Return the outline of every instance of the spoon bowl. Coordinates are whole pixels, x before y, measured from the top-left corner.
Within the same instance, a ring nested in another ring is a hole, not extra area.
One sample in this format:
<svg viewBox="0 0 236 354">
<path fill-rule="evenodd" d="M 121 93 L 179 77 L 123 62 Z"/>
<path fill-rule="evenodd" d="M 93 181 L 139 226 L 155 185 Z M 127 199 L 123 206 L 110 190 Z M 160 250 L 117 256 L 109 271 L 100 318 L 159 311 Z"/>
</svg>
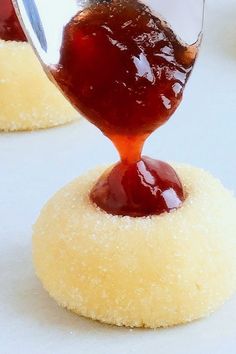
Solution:
<svg viewBox="0 0 236 354">
<path fill-rule="evenodd" d="M 84 10 L 96 1 L 93 0 L 50 0 L 50 2 L 47 0 L 13 0 L 15 9 L 28 40 L 34 49 L 49 78 L 53 79 L 49 68 L 59 62 L 64 29 L 73 17 L 79 12 Z M 143 3 L 151 8 L 154 14 L 156 13 L 169 23 L 174 31 L 182 41 L 188 45 L 194 44 L 200 41 L 202 32 L 204 15 L 204 6 L 205 0 L 180 0 L 176 1 L 170 0 L 144 0 Z"/>
</svg>

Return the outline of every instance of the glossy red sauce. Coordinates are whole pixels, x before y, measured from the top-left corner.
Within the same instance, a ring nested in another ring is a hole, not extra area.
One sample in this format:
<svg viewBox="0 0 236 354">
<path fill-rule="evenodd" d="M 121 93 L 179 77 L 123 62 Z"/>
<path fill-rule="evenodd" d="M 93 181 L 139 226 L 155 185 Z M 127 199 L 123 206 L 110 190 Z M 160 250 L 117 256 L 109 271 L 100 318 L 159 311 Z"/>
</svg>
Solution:
<svg viewBox="0 0 236 354">
<path fill-rule="evenodd" d="M 129 164 L 121 162 L 102 176 L 91 192 L 91 197 L 94 202 L 107 212 L 114 215 L 126 215 L 134 217 L 145 216 L 156 214 L 160 214 L 167 211 L 171 211 L 181 206 L 184 199 L 184 195 L 182 185 L 174 169 L 169 165 L 163 162 L 151 159 L 147 157 L 143 157 L 139 162 Z"/>
<path fill-rule="evenodd" d="M 159 18 L 152 14 L 148 7 L 136 0 L 112 0 L 93 3 L 85 10 L 77 14 L 65 28 L 60 60 L 57 66 L 52 69 L 52 74 L 59 85 L 77 109 L 83 113 L 87 119 L 97 126 L 103 133 L 111 139 L 120 153 L 121 163 L 102 177 L 91 193 L 91 198 L 99 207 L 112 214 L 122 215 L 141 216 L 168 212 L 179 207 L 184 199 L 183 189 L 180 181 L 174 170 L 168 165 L 162 162 L 145 158 L 141 159 L 141 154 L 144 142 L 153 131 L 167 121 L 181 102 L 183 90 L 193 67 L 197 52 L 196 46 L 187 47 L 180 42 L 169 26 Z"/>
<path fill-rule="evenodd" d="M 4 40 L 19 41 L 26 41 L 26 38 L 16 15 L 11 1 L 9 0 L 0 0 L 0 39 Z"/>
</svg>

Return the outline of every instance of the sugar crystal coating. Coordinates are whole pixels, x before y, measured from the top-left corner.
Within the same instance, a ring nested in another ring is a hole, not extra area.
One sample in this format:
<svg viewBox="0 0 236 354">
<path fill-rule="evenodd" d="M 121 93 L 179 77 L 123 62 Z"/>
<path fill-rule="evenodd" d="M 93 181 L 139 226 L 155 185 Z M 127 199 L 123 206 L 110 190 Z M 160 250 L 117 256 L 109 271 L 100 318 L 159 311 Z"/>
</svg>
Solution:
<svg viewBox="0 0 236 354">
<path fill-rule="evenodd" d="M 29 130 L 52 127 L 72 121 L 77 117 L 77 113 L 66 100 L 63 96 L 48 79 L 31 48 L 28 43 L 8 41 L 0 40 L 0 130 L 8 131 L 23 130 Z"/>
<path fill-rule="evenodd" d="M 33 245 L 33 256 L 37 274 L 50 295 L 61 305 L 81 315 L 107 323 L 135 327 L 148 327 L 153 328 L 170 326 L 191 321 L 208 315 L 220 306 L 236 289 L 236 201 L 232 194 L 224 188 L 220 182 L 203 170 L 187 166 L 175 166 L 183 183 L 187 198 L 182 208 L 169 214 L 163 214 L 159 216 L 140 218 L 122 217 L 109 215 L 95 207 L 88 198 L 88 193 L 102 171 L 97 169 L 71 183 L 55 195 L 44 208 L 34 228 Z"/>
</svg>

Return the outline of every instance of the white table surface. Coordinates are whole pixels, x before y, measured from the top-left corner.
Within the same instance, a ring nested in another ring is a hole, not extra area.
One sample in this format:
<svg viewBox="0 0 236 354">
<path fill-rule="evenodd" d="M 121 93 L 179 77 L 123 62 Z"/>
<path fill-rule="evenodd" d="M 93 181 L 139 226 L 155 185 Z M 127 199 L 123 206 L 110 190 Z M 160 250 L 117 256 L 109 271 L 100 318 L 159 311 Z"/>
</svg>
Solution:
<svg viewBox="0 0 236 354">
<path fill-rule="evenodd" d="M 129 353 L 170 354 L 236 354 L 236 297 L 232 299 L 221 309 L 209 318 L 187 325 L 165 330 L 132 330 L 107 326 L 78 317 L 58 307 L 42 288 L 34 273 L 31 260 L 31 228 L 42 206 L 53 193 L 74 178 L 95 165 L 117 160 L 117 156 L 109 141 L 104 138 L 97 130 L 86 122 L 82 121 L 65 127 L 32 133 L 4 134 L 0 135 L 0 159 L 1 163 L 0 188 L 0 354 L 79 354 L 125 354 Z M 185 100 L 172 120 L 151 137 L 145 148 L 145 153 L 164 160 L 173 160 L 190 163 L 207 169 L 220 178 L 228 188 L 236 190 L 236 164 L 235 160 L 236 110 L 236 0 L 208 0 L 204 42 L 199 60 L 185 94 Z"/>
</svg>

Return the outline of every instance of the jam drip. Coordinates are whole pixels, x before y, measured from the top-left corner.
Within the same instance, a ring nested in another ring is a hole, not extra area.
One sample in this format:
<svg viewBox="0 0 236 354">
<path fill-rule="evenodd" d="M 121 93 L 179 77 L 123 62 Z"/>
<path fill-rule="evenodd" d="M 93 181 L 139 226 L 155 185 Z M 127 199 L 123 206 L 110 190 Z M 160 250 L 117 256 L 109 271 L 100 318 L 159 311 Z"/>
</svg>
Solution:
<svg viewBox="0 0 236 354">
<path fill-rule="evenodd" d="M 0 39 L 8 41 L 8 40 L 15 41 L 22 41 L 22 42 L 27 40 L 19 22 L 12 4 L 11 0 L 0 0 Z"/>
<path fill-rule="evenodd" d="M 120 154 L 121 162 L 103 176 L 91 193 L 91 200 L 110 214 L 141 216 L 168 212 L 180 206 L 184 199 L 184 195 L 182 185 L 174 170 L 162 162 L 140 157 L 143 145 L 148 136 L 156 129 L 167 121 L 177 108 L 181 101 L 184 88 L 191 72 L 197 55 L 197 46 L 185 46 L 176 36 L 170 27 L 161 19 L 152 14 L 149 8 L 139 1 L 135 0 L 112 0 L 110 1 L 95 1 L 86 9 L 78 13 L 65 28 L 59 63 L 52 68 L 52 73 L 58 84 L 77 109 L 84 114 L 86 118 L 98 127 L 113 142 Z"/>
</svg>

